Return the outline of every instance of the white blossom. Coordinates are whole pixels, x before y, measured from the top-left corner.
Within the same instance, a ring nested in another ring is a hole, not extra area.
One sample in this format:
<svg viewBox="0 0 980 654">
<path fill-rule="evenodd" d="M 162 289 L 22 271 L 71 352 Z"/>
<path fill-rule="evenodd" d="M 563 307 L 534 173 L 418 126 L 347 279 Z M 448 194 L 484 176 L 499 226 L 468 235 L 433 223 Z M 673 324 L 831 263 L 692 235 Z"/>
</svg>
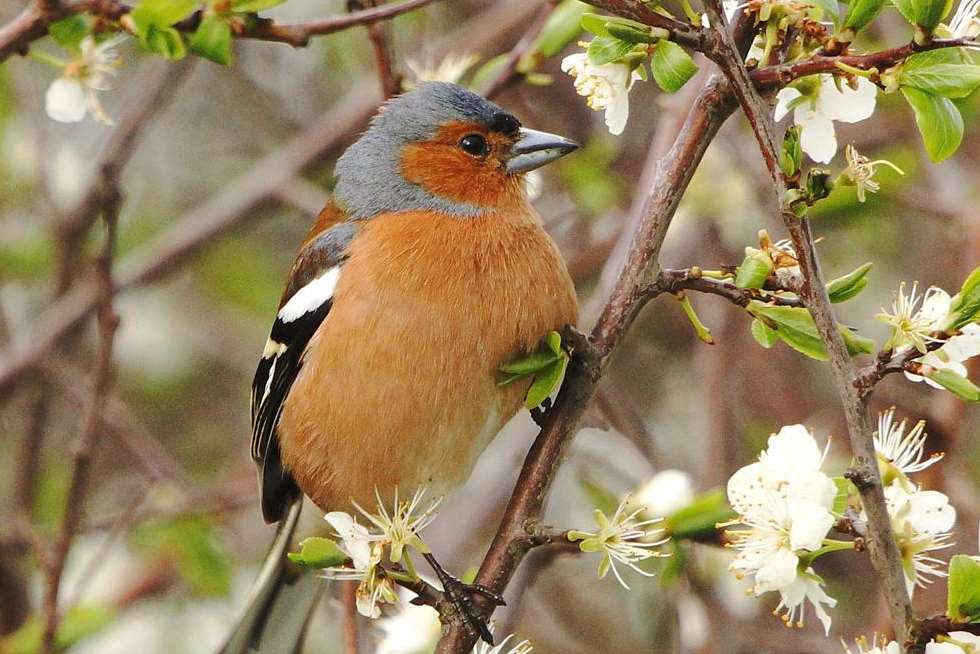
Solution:
<svg viewBox="0 0 980 654">
<path fill-rule="evenodd" d="M 569 531 L 568 540 L 579 541 L 580 551 L 602 554 L 598 568 L 598 577 L 603 579 L 610 569 L 623 588 L 629 589 L 616 566 L 616 561 L 645 576 L 651 577 L 654 573 L 645 571 L 636 565 L 640 561 L 665 555 L 657 549 L 670 539 L 660 537 L 663 533 L 662 529 L 650 526 L 662 522 L 661 518 L 640 521 L 636 519 L 643 509 L 626 511 L 631 499 L 625 498 L 610 519 L 600 510 L 595 510 L 595 518 L 598 528 L 595 532 L 583 531 Z"/>
<path fill-rule="evenodd" d="M 505 651 L 504 649 L 514 634 L 510 634 L 495 646 L 491 646 L 481 641 L 472 649 L 472 654 L 530 654 L 533 648 L 529 641 L 525 639 Z"/>
<path fill-rule="evenodd" d="M 948 370 L 964 377 L 968 376 L 964 362 L 970 358 L 980 355 L 980 324 L 971 323 L 961 328 L 960 333 L 949 338 L 939 349 L 929 352 L 919 359 L 922 365 L 937 370 Z M 927 377 L 905 372 L 905 376 L 912 381 L 923 381 L 936 388 L 944 388 Z"/>
<path fill-rule="evenodd" d="M 947 496 L 940 492 L 916 489 L 910 493 L 900 484 L 893 483 L 884 489 L 887 507 L 901 556 L 908 592 L 911 597 L 916 586 L 924 586 L 932 581 L 930 577 L 946 577 L 945 562 L 933 557 L 930 553 L 950 547 L 950 531 L 955 523 L 956 511 L 949 503 Z"/>
<path fill-rule="evenodd" d="M 935 340 L 930 334 L 940 329 L 948 314 L 952 298 L 942 289 L 934 286 L 929 288 L 921 296 L 917 292 L 917 281 L 912 284 L 910 291 L 906 295 L 906 285 L 903 281 L 894 296 L 891 313 L 882 308 L 880 313 L 876 315 L 877 319 L 892 327 L 892 332 L 884 348 L 899 350 L 912 346 L 924 355 L 927 351 L 927 343 Z"/>
<path fill-rule="evenodd" d="M 854 640 L 857 647 L 857 652 L 852 652 L 851 648 L 844 643 L 844 647 L 847 654 L 902 654 L 901 649 L 896 641 L 888 641 L 887 643 L 883 637 L 879 639 L 879 634 L 874 634 L 872 641 L 870 645 L 865 637 L 860 637 Z"/>
<path fill-rule="evenodd" d="M 372 515 L 354 502 L 354 506 L 381 532 L 380 539 L 390 546 L 389 560 L 393 563 L 400 563 L 405 546 L 409 546 L 422 553 L 428 553 L 429 549 L 420 538 L 419 532 L 435 519 L 435 512 L 443 498 L 438 498 L 430 503 L 426 509 L 420 509 L 426 489 L 418 489 L 409 501 L 399 501 L 396 487 L 393 511 L 389 513 L 376 490 L 378 512 Z"/>
<path fill-rule="evenodd" d="M 625 128 L 629 112 L 629 92 L 636 80 L 640 79 L 639 74 L 628 65 L 623 63 L 608 63 L 600 65 L 593 64 L 585 52 L 566 56 L 561 63 L 561 70 L 575 77 L 574 86 L 579 95 L 587 97 L 587 105 L 594 110 L 605 110 L 605 123 L 610 133 L 616 135 L 621 134 Z"/>
<path fill-rule="evenodd" d="M 788 624 L 802 624 L 805 600 L 809 600 L 825 629 L 829 631 L 830 619 L 822 605 L 834 606 L 837 602 L 822 591 L 820 579 L 809 566 L 801 571 L 801 555 L 821 549 L 826 535 L 835 522 L 832 510 L 837 491 L 835 483 L 820 470 L 825 455 L 807 429 L 801 425 L 792 425 L 771 436 L 758 462 L 743 467 L 732 476 L 727 487 L 729 502 L 739 516 L 736 522 L 744 528 L 727 532 L 737 553 L 729 568 L 740 578 L 751 575 L 754 581 L 752 591 L 756 596 L 777 590 L 782 598 L 777 609 Z"/>
<path fill-rule="evenodd" d="M 970 38 L 975 39 L 980 33 L 980 18 L 978 18 L 978 12 L 980 12 L 980 0 L 963 0 L 959 5 L 949 24 L 950 37 L 955 38 Z"/>
<path fill-rule="evenodd" d="M 877 87 L 865 78 L 857 77 L 855 89 L 842 80 L 839 90 L 833 74 L 818 75 L 819 81 L 804 92 L 795 87 L 786 87 L 778 92 L 774 118 L 781 121 L 792 109 L 795 123 L 801 127 L 801 148 L 815 161 L 828 164 L 837 152 L 837 143 L 833 122 L 837 121 L 851 123 L 858 122 L 871 116 L 875 107 Z"/>
<path fill-rule="evenodd" d="M 430 81 L 437 81 L 455 83 L 459 83 L 462 78 L 473 66 L 479 60 L 478 56 L 472 53 L 465 53 L 461 54 L 450 54 L 446 56 L 436 65 L 429 63 L 423 64 L 411 58 L 406 60 L 406 66 L 413 76 L 415 82 Z"/>
<path fill-rule="evenodd" d="M 947 636 L 941 637 L 941 642 L 932 642 L 927 644 L 925 650 L 925 654 L 977 654 L 980 650 L 980 636 L 975 635 L 968 632 L 960 631 L 952 631 Z"/>
<path fill-rule="evenodd" d="M 657 473 L 640 487 L 633 496 L 633 500 L 637 506 L 642 506 L 647 514 L 651 516 L 667 516 L 689 505 L 694 500 L 694 489 L 690 475 L 684 471 L 673 469 L 668 469 Z"/>
<path fill-rule="evenodd" d="M 80 55 L 65 66 L 62 76 L 51 83 L 47 90 L 45 105 L 47 115 L 58 122 L 80 122 L 88 112 L 94 119 L 111 126 L 113 121 L 103 110 L 97 93 L 112 89 L 111 80 L 120 64 L 120 60 L 115 48 L 127 35 L 117 35 L 98 44 L 91 35 L 84 37 L 80 45 Z"/>
<path fill-rule="evenodd" d="M 919 420 L 906 434 L 907 421 L 903 420 L 896 424 L 894 417 L 895 409 L 891 408 L 879 415 L 878 428 L 874 434 L 874 443 L 877 454 L 884 468 L 882 475 L 884 485 L 900 481 L 908 486 L 908 475 L 923 470 L 943 458 L 943 454 L 938 453 L 924 459 L 924 446 L 927 435 L 924 430 L 926 421 Z"/>
<path fill-rule="evenodd" d="M 376 624 L 384 634 L 378 645 L 375 654 L 427 654 L 433 650 L 441 634 L 441 625 L 438 614 L 432 607 L 415 605 L 405 600 L 405 592 L 399 594 L 399 609 L 394 613 L 378 620 Z"/>
</svg>

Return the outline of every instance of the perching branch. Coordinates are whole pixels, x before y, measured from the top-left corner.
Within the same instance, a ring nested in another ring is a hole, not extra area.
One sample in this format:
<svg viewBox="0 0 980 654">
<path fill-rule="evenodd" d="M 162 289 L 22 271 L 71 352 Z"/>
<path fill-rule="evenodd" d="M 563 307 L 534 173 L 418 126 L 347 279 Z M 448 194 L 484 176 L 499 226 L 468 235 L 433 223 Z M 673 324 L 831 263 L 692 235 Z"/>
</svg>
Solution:
<svg viewBox="0 0 980 654">
<path fill-rule="evenodd" d="M 660 162 L 653 184 L 647 193 L 629 251 L 614 289 L 589 337 L 572 343 L 575 354 L 553 408 L 546 415 L 544 425 L 527 456 L 497 532 L 475 581 L 499 593 L 505 589 L 520 562 L 534 544 L 533 538 L 542 515 L 547 494 L 567 443 L 577 430 L 580 420 L 596 390 L 604 369 L 638 313 L 652 297 L 648 290 L 659 274 L 658 255 L 672 217 L 691 178 L 709 144 L 735 105 L 723 79 L 715 75 L 696 99 L 678 136 L 670 150 Z M 436 650 L 441 654 L 469 652 L 476 637 L 460 624 L 452 623 Z"/>
<path fill-rule="evenodd" d="M 811 315 L 827 351 L 835 384 L 845 411 L 855 469 L 866 481 L 859 489 L 868 520 L 868 541 L 870 558 L 881 580 L 883 592 L 887 600 L 896 637 L 900 643 L 906 640 L 913 617 L 912 609 L 906 588 L 903 569 L 888 514 L 876 458 L 869 409 L 866 400 L 854 385 L 855 371 L 836 322 L 819 266 L 809 222 L 806 217 L 796 218 L 785 200 L 787 185 L 778 161 L 779 148 L 770 108 L 758 94 L 739 54 L 726 30 L 720 0 L 708 0 L 706 7 L 711 21 L 727 48 L 711 54 L 734 86 L 734 91 L 759 143 L 761 152 L 771 177 L 781 216 L 794 245 L 803 279 L 800 296 Z"/>
</svg>

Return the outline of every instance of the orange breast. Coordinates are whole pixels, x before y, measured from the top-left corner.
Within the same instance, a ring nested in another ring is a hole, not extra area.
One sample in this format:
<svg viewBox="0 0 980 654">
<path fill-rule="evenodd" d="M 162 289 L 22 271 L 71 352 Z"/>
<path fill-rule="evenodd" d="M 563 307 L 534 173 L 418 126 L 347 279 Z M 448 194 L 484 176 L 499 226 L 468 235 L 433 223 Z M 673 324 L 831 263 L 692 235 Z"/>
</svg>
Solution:
<svg viewBox="0 0 980 654">
<path fill-rule="evenodd" d="M 373 506 L 375 486 L 389 502 L 396 485 L 404 496 L 424 484 L 440 495 L 466 479 L 479 453 L 521 405 L 527 384 L 497 388 L 499 365 L 536 347 L 547 331 L 576 323 L 577 309 L 574 288 L 558 251 L 529 207 L 525 211 L 466 218 L 400 213 L 371 218 L 353 243 L 334 297 L 333 308 L 311 341 L 304 365 L 287 399 L 279 427 L 283 459 L 306 494 L 325 510 L 344 509 L 351 497 L 364 507 Z"/>
</svg>

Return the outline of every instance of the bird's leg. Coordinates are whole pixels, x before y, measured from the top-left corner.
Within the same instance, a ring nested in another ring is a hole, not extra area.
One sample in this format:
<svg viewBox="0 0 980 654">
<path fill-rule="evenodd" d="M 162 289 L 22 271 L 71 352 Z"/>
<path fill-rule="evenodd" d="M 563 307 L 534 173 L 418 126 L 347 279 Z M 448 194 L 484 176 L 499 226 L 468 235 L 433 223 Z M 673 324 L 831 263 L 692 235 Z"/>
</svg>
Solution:
<svg viewBox="0 0 980 654">
<path fill-rule="evenodd" d="M 492 607 L 505 605 L 503 597 L 499 594 L 479 584 L 466 584 L 446 571 L 430 553 L 422 555 L 435 572 L 443 588 L 444 596 L 453 606 L 465 624 L 483 640 L 492 646 L 493 638 L 483 614 L 472 601 L 472 595 L 477 594 L 482 596 L 490 602 Z"/>
</svg>

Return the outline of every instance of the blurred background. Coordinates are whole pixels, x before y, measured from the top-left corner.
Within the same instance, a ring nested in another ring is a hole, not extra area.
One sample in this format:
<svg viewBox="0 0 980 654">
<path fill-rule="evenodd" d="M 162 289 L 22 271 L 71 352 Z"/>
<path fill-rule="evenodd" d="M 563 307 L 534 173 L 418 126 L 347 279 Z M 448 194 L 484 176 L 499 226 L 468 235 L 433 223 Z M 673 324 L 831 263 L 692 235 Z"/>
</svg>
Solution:
<svg viewBox="0 0 980 654">
<path fill-rule="evenodd" d="M 121 134 L 132 136 L 131 155 L 122 172 L 117 277 L 125 287 L 115 304 L 121 320 L 115 346 L 115 381 L 94 451 L 93 474 L 80 529 L 68 556 L 61 602 L 66 614 L 64 642 L 74 654 L 214 652 L 233 623 L 273 533 L 258 509 L 254 466 L 249 458 L 249 386 L 295 248 L 331 190 L 333 163 L 381 101 L 380 85 L 364 27 L 314 39 L 306 49 L 261 42 L 235 42 L 235 64 L 228 69 L 193 57 L 176 64 L 140 54 L 131 39 L 120 48 L 125 64 L 103 103 L 118 125 L 55 123 L 44 114 L 44 93 L 57 72 L 36 60 L 14 56 L 0 68 L 0 336 L 4 349 L 45 338 L 33 326 L 93 275 L 90 258 L 102 242 L 100 228 L 72 230 L 72 219 Z M 827 470 L 842 471 L 849 457 L 845 427 L 828 368 L 781 345 L 765 351 L 750 337 L 748 315 L 718 297 L 694 296 L 693 303 L 716 337 L 714 347 L 699 342 L 676 301 L 663 295 L 640 316 L 604 381 L 590 424 L 574 439 L 551 495 L 546 522 L 561 528 L 590 527 L 596 498 L 630 491 L 662 469 L 687 471 L 698 493 L 722 486 L 733 471 L 751 461 L 779 426 L 803 422 L 832 444 Z M 831 639 L 812 618 L 804 629 L 785 630 L 773 615 L 774 597 L 752 599 L 726 570 L 731 554 L 717 547 L 688 544 L 681 573 L 649 579 L 627 572 L 632 591 L 595 577 L 595 557 L 532 553 L 521 568 L 497 617 L 497 631 L 530 639 L 537 652 L 837 652 L 839 639 L 887 627 L 887 615 L 865 556 L 845 553 L 822 558 L 818 567 L 838 601 Z M 979 131 L 970 128 L 958 154 L 940 165 L 928 164 L 910 111 L 900 97 L 879 95 L 879 110 L 868 122 L 837 126 L 840 144 L 851 142 L 872 159 L 888 158 L 907 172 L 903 179 L 885 169 L 880 192 L 859 205 L 852 189 L 838 189 L 815 210 L 814 226 L 828 279 L 874 261 L 870 285 L 858 299 L 837 307 L 843 320 L 882 344 L 888 331 L 873 318 L 902 280 L 955 290 L 980 260 Z M 669 146 L 709 66 L 676 95 L 661 95 L 652 83 L 638 83 L 631 95 L 631 117 L 623 137 L 611 137 L 551 57 L 538 67 L 553 83 L 508 85 L 495 99 L 531 127 L 563 134 L 583 142 L 583 150 L 544 170 L 539 209 L 569 263 L 588 322 L 602 303 L 643 170 Z M 42 584 L 35 544 L 52 542 L 64 510 L 75 446 L 90 396 L 97 337 L 94 321 L 87 321 L 48 355 L 0 386 L 0 653 L 29 652 L 37 645 Z M 712 145 L 669 232 L 661 262 L 669 267 L 737 265 L 761 227 L 781 239 L 756 141 L 736 114 Z M 947 455 L 917 480 L 949 495 L 958 512 L 955 546 L 941 554 L 977 553 L 980 471 L 980 409 L 893 374 L 874 395 L 875 411 L 895 406 L 900 417 L 927 419 L 928 448 Z M 448 55 L 478 55 L 480 64 L 513 48 L 546 2 L 445 0 L 390 21 L 394 60 L 402 73 L 439 63 Z M 444 564 L 461 574 L 479 565 L 536 428 L 524 412 L 495 439 L 466 486 L 447 500 L 425 537 Z M 305 652 L 341 652 L 336 589 L 330 587 L 315 616 Z M 340 1 L 289 0 L 268 15 L 292 21 L 346 12 Z M 908 26 L 886 16 L 867 46 L 904 43 Z M 944 582 L 914 596 L 920 616 L 944 610 Z M 376 623 L 361 628 L 365 652 L 383 636 Z M 976 97 L 961 104 L 969 128 L 979 114 Z M 8 21 L 21 7 L 10 1 L 0 5 L 0 21 Z"/>
</svg>

